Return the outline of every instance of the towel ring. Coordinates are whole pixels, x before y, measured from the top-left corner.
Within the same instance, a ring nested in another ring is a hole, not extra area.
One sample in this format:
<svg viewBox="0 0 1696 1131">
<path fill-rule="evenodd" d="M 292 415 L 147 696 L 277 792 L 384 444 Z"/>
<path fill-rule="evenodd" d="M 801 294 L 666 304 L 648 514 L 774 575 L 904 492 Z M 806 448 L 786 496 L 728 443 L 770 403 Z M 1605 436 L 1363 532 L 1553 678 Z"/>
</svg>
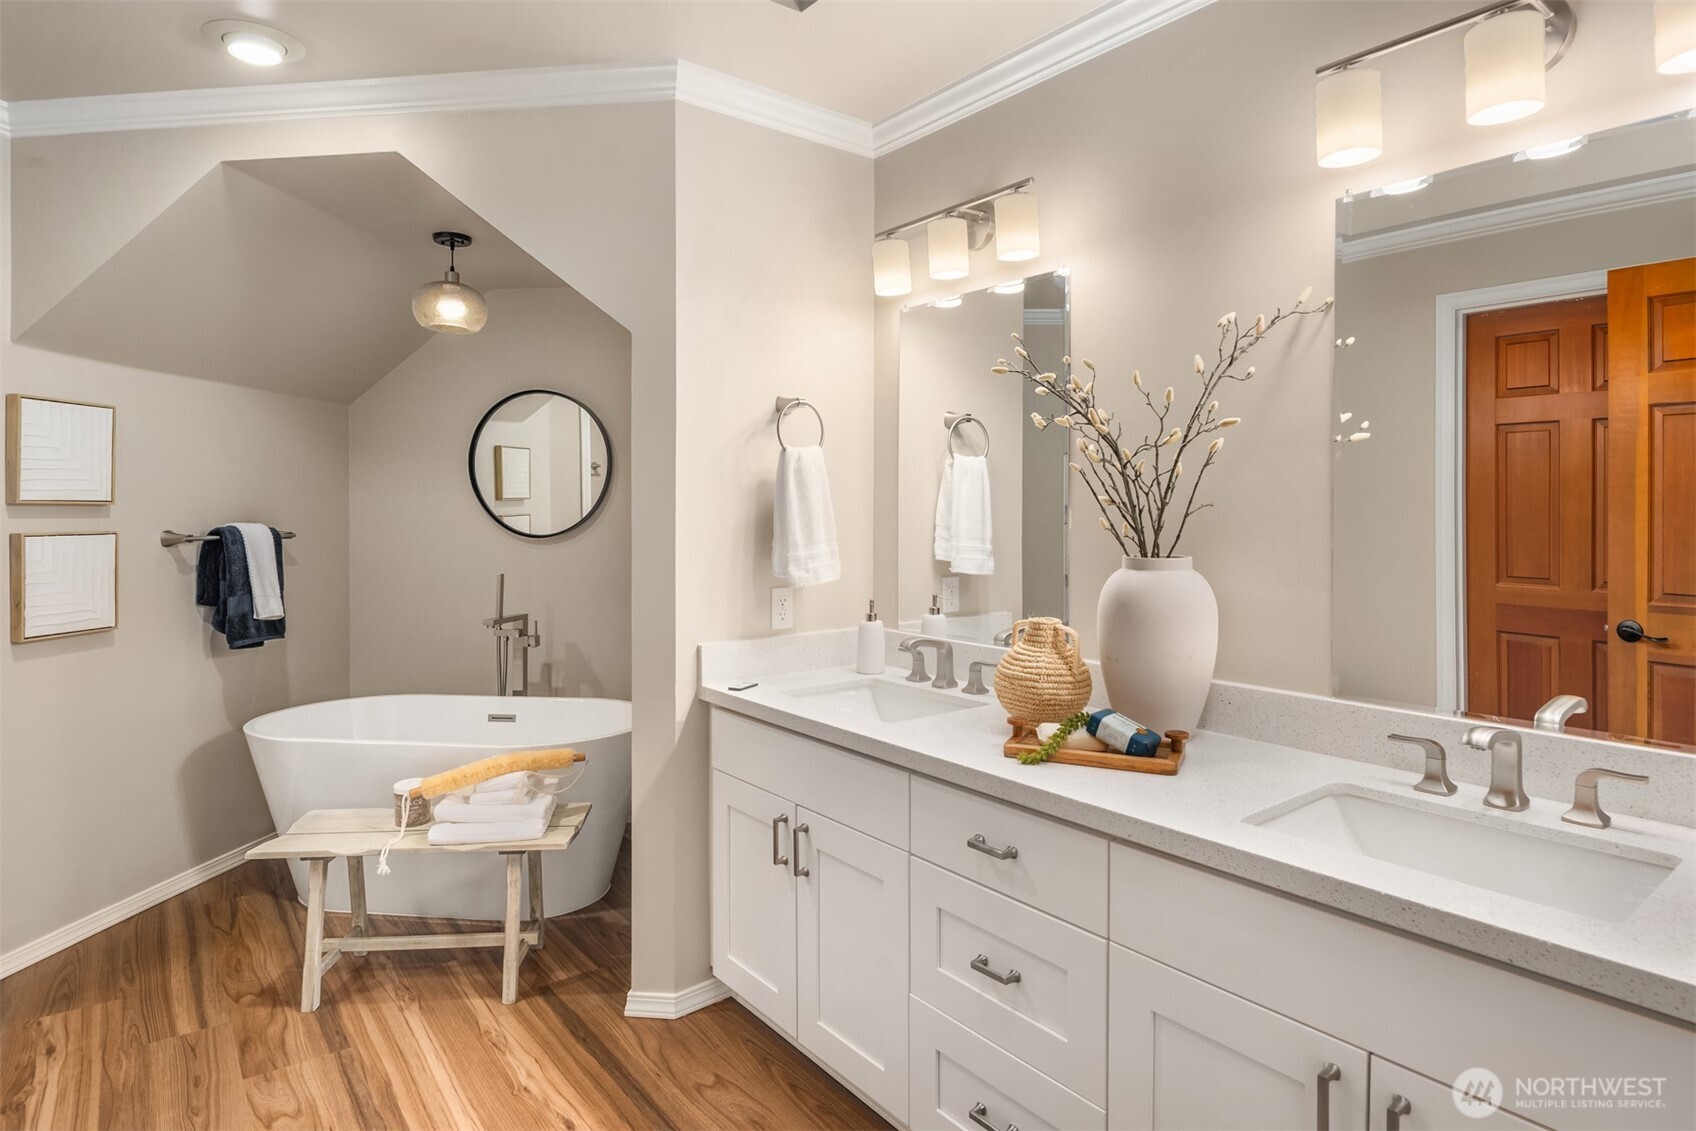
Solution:
<svg viewBox="0 0 1696 1131">
<path fill-rule="evenodd" d="M 818 423 L 819 429 L 818 446 L 822 446 L 825 433 L 825 428 L 821 413 L 809 400 L 798 398 L 778 398 L 778 414 L 776 426 L 777 437 L 782 449 L 786 450 L 790 447 L 784 441 L 782 434 L 782 424 L 789 413 L 798 407 L 805 407 L 812 411 Z"/>
<path fill-rule="evenodd" d="M 967 413 L 955 417 L 949 425 L 946 444 L 950 455 L 959 454 L 954 451 L 953 444 L 956 431 L 962 424 L 969 423 L 976 424 L 982 433 L 984 451 L 980 454 L 986 459 L 990 451 L 990 436 L 986 426 L 983 422 L 971 414 Z"/>
</svg>

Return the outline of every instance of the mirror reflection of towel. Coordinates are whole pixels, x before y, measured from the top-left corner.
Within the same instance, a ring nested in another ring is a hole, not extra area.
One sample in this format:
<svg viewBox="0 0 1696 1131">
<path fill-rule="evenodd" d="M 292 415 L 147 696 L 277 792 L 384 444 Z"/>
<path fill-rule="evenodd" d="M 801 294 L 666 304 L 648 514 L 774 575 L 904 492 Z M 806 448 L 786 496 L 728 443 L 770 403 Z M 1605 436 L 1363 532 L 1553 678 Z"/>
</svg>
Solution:
<svg viewBox="0 0 1696 1131">
<path fill-rule="evenodd" d="M 839 579 L 841 571 L 835 520 L 823 449 L 816 446 L 785 448 L 779 455 L 774 494 L 773 573 L 776 578 L 797 587 L 821 584 Z"/>
<path fill-rule="evenodd" d="M 938 494 L 935 516 L 934 556 L 937 560 L 949 562 L 953 573 L 965 575 L 989 575 L 994 573 L 992 499 L 987 457 L 950 454 L 946 462 Z"/>
</svg>

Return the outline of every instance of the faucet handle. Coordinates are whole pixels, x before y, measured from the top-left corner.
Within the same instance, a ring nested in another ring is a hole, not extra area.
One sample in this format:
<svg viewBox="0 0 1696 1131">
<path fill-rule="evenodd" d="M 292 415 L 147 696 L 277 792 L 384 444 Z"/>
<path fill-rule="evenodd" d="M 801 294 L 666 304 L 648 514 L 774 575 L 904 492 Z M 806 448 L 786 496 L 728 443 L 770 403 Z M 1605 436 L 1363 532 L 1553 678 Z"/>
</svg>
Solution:
<svg viewBox="0 0 1696 1131">
<path fill-rule="evenodd" d="M 1423 750 L 1426 758 L 1423 777 L 1413 788 L 1418 791 L 1445 796 L 1456 794 L 1458 788 L 1448 776 L 1446 770 L 1446 751 L 1442 744 L 1435 739 L 1397 734 L 1389 734 L 1388 738 L 1393 741 L 1415 745 Z"/>
<path fill-rule="evenodd" d="M 906 678 L 906 682 L 928 682 L 930 679 L 923 651 L 917 646 L 920 641 L 916 638 L 910 638 L 899 645 L 898 650 L 909 654 L 912 659 L 912 667 Z"/>
<path fill-rule="evenodd" d="M 1611 817 L 1600 807 L 1598 792 L 1599 781 L 1604 777 L 1637 782 L 1646 782 L 1650 779 L 1645 775 L 1624 772 L 1605 768 L 1595 767 L 1583 770 L 1576 776 L 1573 806 L 1561 817 L 1564 822 L 1595 828 L 1609 828 L 1612 822 Z"/>
<path fill-rule="evenodd" d="M 986 661 L 972 661 L 968 667 L 969 680 L 963 690 L 965 694 L 978 695 L 988 694 L 988 689 L 983 681 L 982 674 L 984 669 L 997 667 L 994 662 Z"/>
</svg>

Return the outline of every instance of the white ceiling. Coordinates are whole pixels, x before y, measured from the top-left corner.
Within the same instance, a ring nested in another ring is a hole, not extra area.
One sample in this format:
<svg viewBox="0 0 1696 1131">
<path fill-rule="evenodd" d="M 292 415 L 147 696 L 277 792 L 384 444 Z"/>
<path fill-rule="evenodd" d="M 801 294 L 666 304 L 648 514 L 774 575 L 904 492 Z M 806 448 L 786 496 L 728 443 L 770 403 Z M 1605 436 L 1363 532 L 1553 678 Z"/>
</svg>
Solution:
<svg viewBox="0 0 1696 1131">
<path fill-rule="evenodd" d="M 412 290 L 446 270 L 447 253 L 429 239 L 435 230 L 461 230 L 475 241 L 458 255 L 463 281 L 484 291 L 565 286 L 562 281 L 397 153 L 226 162 L 215 167 L 73 291 L 19 335 L 19 340 L 53 350 L 136 367 L 343 402 L 354 400 L 434 335 L 416 324 L 409 309 Z"/>
<path fill-rule="evenodd" d="M 584 64 L 643 63 L 679 58 L 869 122 L 881 119 L 1100 7 L 1103 0 L 821 0 L 803 14 L 767 0 L 234 0 L 3 0 L 0 4 L 0 100 L 14 101 L 94 95 Z M 306 58 L 267 69 L 240 64 L 200 36 L 200 25 L 217 18 L 246 18 L 272 24 L 305 42 Z"/>
</svg>

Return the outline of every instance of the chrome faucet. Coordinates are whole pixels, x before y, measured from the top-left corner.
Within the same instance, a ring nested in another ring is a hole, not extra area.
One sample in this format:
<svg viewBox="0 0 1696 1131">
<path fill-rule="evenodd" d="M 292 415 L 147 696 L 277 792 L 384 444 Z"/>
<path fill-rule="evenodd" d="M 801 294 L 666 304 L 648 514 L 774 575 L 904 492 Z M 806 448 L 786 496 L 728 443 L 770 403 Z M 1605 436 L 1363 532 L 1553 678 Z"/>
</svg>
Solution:
<svg viewBox="0 0 1696 1131">
<path fill-rule="evenodd" d="M 504 615 L 504 590 L 505 574 L 498 574 L 495 617 L 483 620 L 483 626 L 493 631 L 496 647 L 497 696 L 527 696 L 529 683 L 529 650 L 540 645 L 539 629 L 532 633 L 529 613 Z M 520 659 L 520 687 L 510 691 L 511 653 L 513 648 L 518 648 Z"/>
<path fill-rule="evenodd" d="M 1552 698 L 1535 712 L 1534 729 L 1559 733 L 1563 731 L 1567 722 L 1571 717 L 1589 711 L 1589 705 L 1586 699 L 1578 695 L 1562 694 Z"/>
<path fill-rule="evenodd" d="M 922 649 L 929 647 L 935 648 L 938 668 L 936 678 L 930 682 L 933 687 L 944 689 L 958 688 L 958 683 L 954 675 L 952 645 L 948 642 L 932 638 L 916 637 L 902 642 L 898 650 L 913 657 L 912 669 L 907 677 L 907 682 L 924 682 L 928 676 Z"/>
<path fill-rule="evenodd" d="M 1463 739 L 1464 744 L 1474 749 L 1485 750 L 1490 753 L 1490 785 L 1483 800 L 1486 806 L 1510 811 L 1521 811 L 1529 808 L 1530 802 L 1523 785 L 1522 768 L 1522 746 L 1520 734 L 1511 730 L 1486 726 L 1474 726 L 1467 731 Z"/>
</svg>

